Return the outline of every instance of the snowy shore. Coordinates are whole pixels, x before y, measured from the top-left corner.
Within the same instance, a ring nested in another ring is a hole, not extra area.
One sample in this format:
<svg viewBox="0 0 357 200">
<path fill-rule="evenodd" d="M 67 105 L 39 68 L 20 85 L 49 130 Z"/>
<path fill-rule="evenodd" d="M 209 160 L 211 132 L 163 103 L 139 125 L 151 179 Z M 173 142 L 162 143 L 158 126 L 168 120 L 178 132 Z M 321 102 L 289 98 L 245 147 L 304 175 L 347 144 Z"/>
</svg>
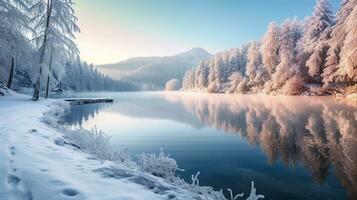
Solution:
<svg viewBox="0 0 357 200">
<path fill-rule="evenodd" d="M 58 139 L 63 138 L 65 134 L 60 129 L 49 125 L 54 121 L 43 116 L 49 113 L 56 115 L 64 110 L 65 103 L 54 100 L 42 100 L 38 102 L 31 102 L 29 96 L 23 95 L 4 96 L 0 98 L 0 199 L 24 199 L 28 200 L 37 199 L 55 200 L 62 199 L 82 199 L 105 200 L 110 199 L 133 200 L 180 199 L 184 200 L 197 199 L 225 199 L 221 192 L 214 192 L 211 188 L 199 186 L 197 177 L 193 177 L 193 184 L 181 182 L 172 183 L 164 179 L 117 162 L 101 160 L 81 150 L 77 147 L 66 143 L 59 144 Z"/>
<path fill-rule="evenodd" d="M 0 180 L 6 180 L 0 182 L 0 199 L 44 199 L 48 200 L 53 199 L 159 199 L 168 199 L 176 197 L 178 199 L 194 199 L 192 194 L 179 189 L 174 188 L 155 177 L 136 172 L 108 161 L 105 162 L 94 159 L 89 155 L 66 146 L 57 146 L 54 141 L 63 134 L 50 127 L 41 121 L 43 113 L 53 108 L 54 101 L 50 100 L 43 100 L 39 102 L 31 102 L 27 96 L 18 96 L 16 97 L 4 97 L 0 98 L 0 158 Z M 104 177 L 105 173 L 110 173 L 110 169 L 113 174 L 113 178 Z"/>
</svg>

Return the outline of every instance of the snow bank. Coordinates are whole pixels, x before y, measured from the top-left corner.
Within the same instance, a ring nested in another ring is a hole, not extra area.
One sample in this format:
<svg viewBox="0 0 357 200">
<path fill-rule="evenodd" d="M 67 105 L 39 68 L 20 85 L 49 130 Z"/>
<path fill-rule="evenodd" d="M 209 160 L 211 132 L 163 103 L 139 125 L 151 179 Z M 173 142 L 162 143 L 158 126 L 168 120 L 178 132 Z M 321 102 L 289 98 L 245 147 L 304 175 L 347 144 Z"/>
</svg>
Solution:
<svg viewBox="0 0 357 200">
<path fill-rule="evenodd" d="M 12 96 L 16 94 L 16 93 L 6 87 L 4 83 L 0 81 L 0 96 Z"/>
<path fill-rule="evenodd" d="M 192 177 L 192 183 L 188 183 L 176 176 L 176 173 L 179 169 L 175 160 L 166 155 L 161 151 L 159 155 L 151 154 L 140 154 L 136 160 L 127 151 L 119 152 L 111 152 L 110 137 L 95 128 L 91 130 L 80 129 L 76 130 L 69 130 L 59 125 L 58 120 L 67 112 L 69 105 L 63 101 L 45 100 L 38 102 L 32 102 L 29 96 L 15 96 L 13 97 L 0 98 L 0 120 L 0 181 L 0 195 L 0 199 L 89 199 L 97 200 L 116 199 L 140 200 L 144 199 L 157 200 L 165 199 L 188 200 L 226 200 L 222 191 L 215 191 L 210 187 L 199 185 L 198 173 Z M 256 195 L 254 185 L 252 185 L 252 191 L 247 200 L 254 200 L 263 197 Z M 232 200 L 242 196 L 238 195 Z"/>
</svg>

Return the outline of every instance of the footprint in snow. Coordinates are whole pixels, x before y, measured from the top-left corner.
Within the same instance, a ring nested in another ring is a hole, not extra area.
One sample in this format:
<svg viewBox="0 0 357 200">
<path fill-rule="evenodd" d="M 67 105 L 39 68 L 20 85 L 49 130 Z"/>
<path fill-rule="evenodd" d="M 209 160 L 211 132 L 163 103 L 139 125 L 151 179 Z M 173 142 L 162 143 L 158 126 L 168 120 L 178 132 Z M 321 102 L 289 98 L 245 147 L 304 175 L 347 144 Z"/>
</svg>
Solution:
<svg viewBox="0 0 357 200">
<path fill-rule="evenodd" d="M 14 175 L 9 175 L 7 178 L 7 183 L 13 187 L 17 186 L 20 182 L 21 180 L 20 178 Z"/>
<path fill-rule="evenodd" d="M 79 192 L 75 189 L 69 188 L 65 188 L 67 189 L 63 189 L 62 192 L 63 195 L 70 197 L 76 196 Z"/>
<path fill-rule="evenodd" d="M 16 147 L 12 146 L 10 148 L 9 146 L 9 150 L 11 154 L 12 155 L 14 155 L 12 156 L 16 155 L 15 151 L 15 148 Z"/>
<path fill-rule="evenodd" d="M 37 132 L 37 130 L 36 129 L 32 129 L 28 131 L 29 134 L 33 134 Z"/>
<path fill-rule="evenodd" d="M 21 182 L 21 180 L 18 176 L 14 175 L 8 175 L 7 178 L 7 184 L 12 187 L 12 189 L 14 192 L 14 197 L 18 197 L 14 199 L 30 200 L 33 200 L 33 196 L 31 192 L 27 190 Z"/>
</svg>

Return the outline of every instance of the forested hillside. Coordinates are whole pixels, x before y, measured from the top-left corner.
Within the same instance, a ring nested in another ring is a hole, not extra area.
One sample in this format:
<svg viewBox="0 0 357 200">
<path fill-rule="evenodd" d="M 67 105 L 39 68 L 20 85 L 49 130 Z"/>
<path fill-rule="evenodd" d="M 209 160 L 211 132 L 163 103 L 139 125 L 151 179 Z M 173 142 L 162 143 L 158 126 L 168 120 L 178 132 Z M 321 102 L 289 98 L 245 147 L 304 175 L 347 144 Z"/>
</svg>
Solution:
<svg viewBox="0 0 357 200">
<path fill-rule="evenodd" d="M 171 56 L 161 57 L 143 57 L 131 58 L 118 63 L 106 65 L 101 65 L 97 66 L 99 70 L 108 75 L 114 79 L 123 79 L 127 80 L 143 85 L 144 88 L 149 89 L 165 89 L 165 83 L 171 79 L 182 79 L 187 69 L 194 67 L 196 65 L 202 60 L 210 58 L 212 56 L 208 52 L 203 49 L 199 48 L 194 48 L 186 52 Z"/>
<path fill-rule="evenodd" d="M 187 71 L 183 80 L 183 89 L 187 90 L 229 93 L 258 93 L 295 95 L 299 94 L 314 95 L 324 95 L 340 93 L 345 94 L 357 92 L 356 84 L 357 80 L 357 0 L 343 0 L 337 14 L 334 15 L 329 4 L 328 0 L 318 0 L 312 15 L 302 21 L 295 18 L 286 20 L 280 25 L 275 22 L 270 24 L 266 33 L 260 41 L 252 42 L 241 48 L 230 50 L 216 54 L 212 59 L 202 62 L 196 67 Z"/>
<path fill-rule="evenodd" d="M 135 84 L 128 81 L 116 80 L 111 79 L 109 76 L 105 75 L 99 71 L 92 64 L 88 64 L 79 60 L 75 61 L 77 62 L 67 63 L 65 66 L 66 72 L 63 79 L 59 82 L 59 87 L 66 90 L 83 91 L 105 91 L 103 90 L 110 91 L 133 91 L 141 89 L 139 86 Z"/>
</svg>

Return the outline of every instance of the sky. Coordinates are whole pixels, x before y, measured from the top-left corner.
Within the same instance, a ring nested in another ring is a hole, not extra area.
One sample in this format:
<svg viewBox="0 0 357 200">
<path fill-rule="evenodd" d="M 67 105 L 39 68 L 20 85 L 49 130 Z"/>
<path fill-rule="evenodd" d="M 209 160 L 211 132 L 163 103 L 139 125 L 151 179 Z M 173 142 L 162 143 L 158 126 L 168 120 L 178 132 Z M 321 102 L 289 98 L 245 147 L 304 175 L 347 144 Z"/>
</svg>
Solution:
<svg viewBox="0 0 357 200">
<path fill-rule="evenodd" d="M 186 51 L 194 47 L 201 47 L 213 54 L 227 49 L 239 47 L 251 41 L 258 40 L 262 37 L 271 21 L 282 22 L 287 18 L 294 16 L 303 19 L 312 13 L 316 0 L 75 0 L 75 10 L 79 19 L 78 23 L 82 32 L 76 38 L 81 54 L 82 60 L 96 64 L 114 63 L 131 57 L 152 56 L 167 56 Z M 334 11 L 338 9 L 341 0 L 329 0 Z"/>
</svg>

